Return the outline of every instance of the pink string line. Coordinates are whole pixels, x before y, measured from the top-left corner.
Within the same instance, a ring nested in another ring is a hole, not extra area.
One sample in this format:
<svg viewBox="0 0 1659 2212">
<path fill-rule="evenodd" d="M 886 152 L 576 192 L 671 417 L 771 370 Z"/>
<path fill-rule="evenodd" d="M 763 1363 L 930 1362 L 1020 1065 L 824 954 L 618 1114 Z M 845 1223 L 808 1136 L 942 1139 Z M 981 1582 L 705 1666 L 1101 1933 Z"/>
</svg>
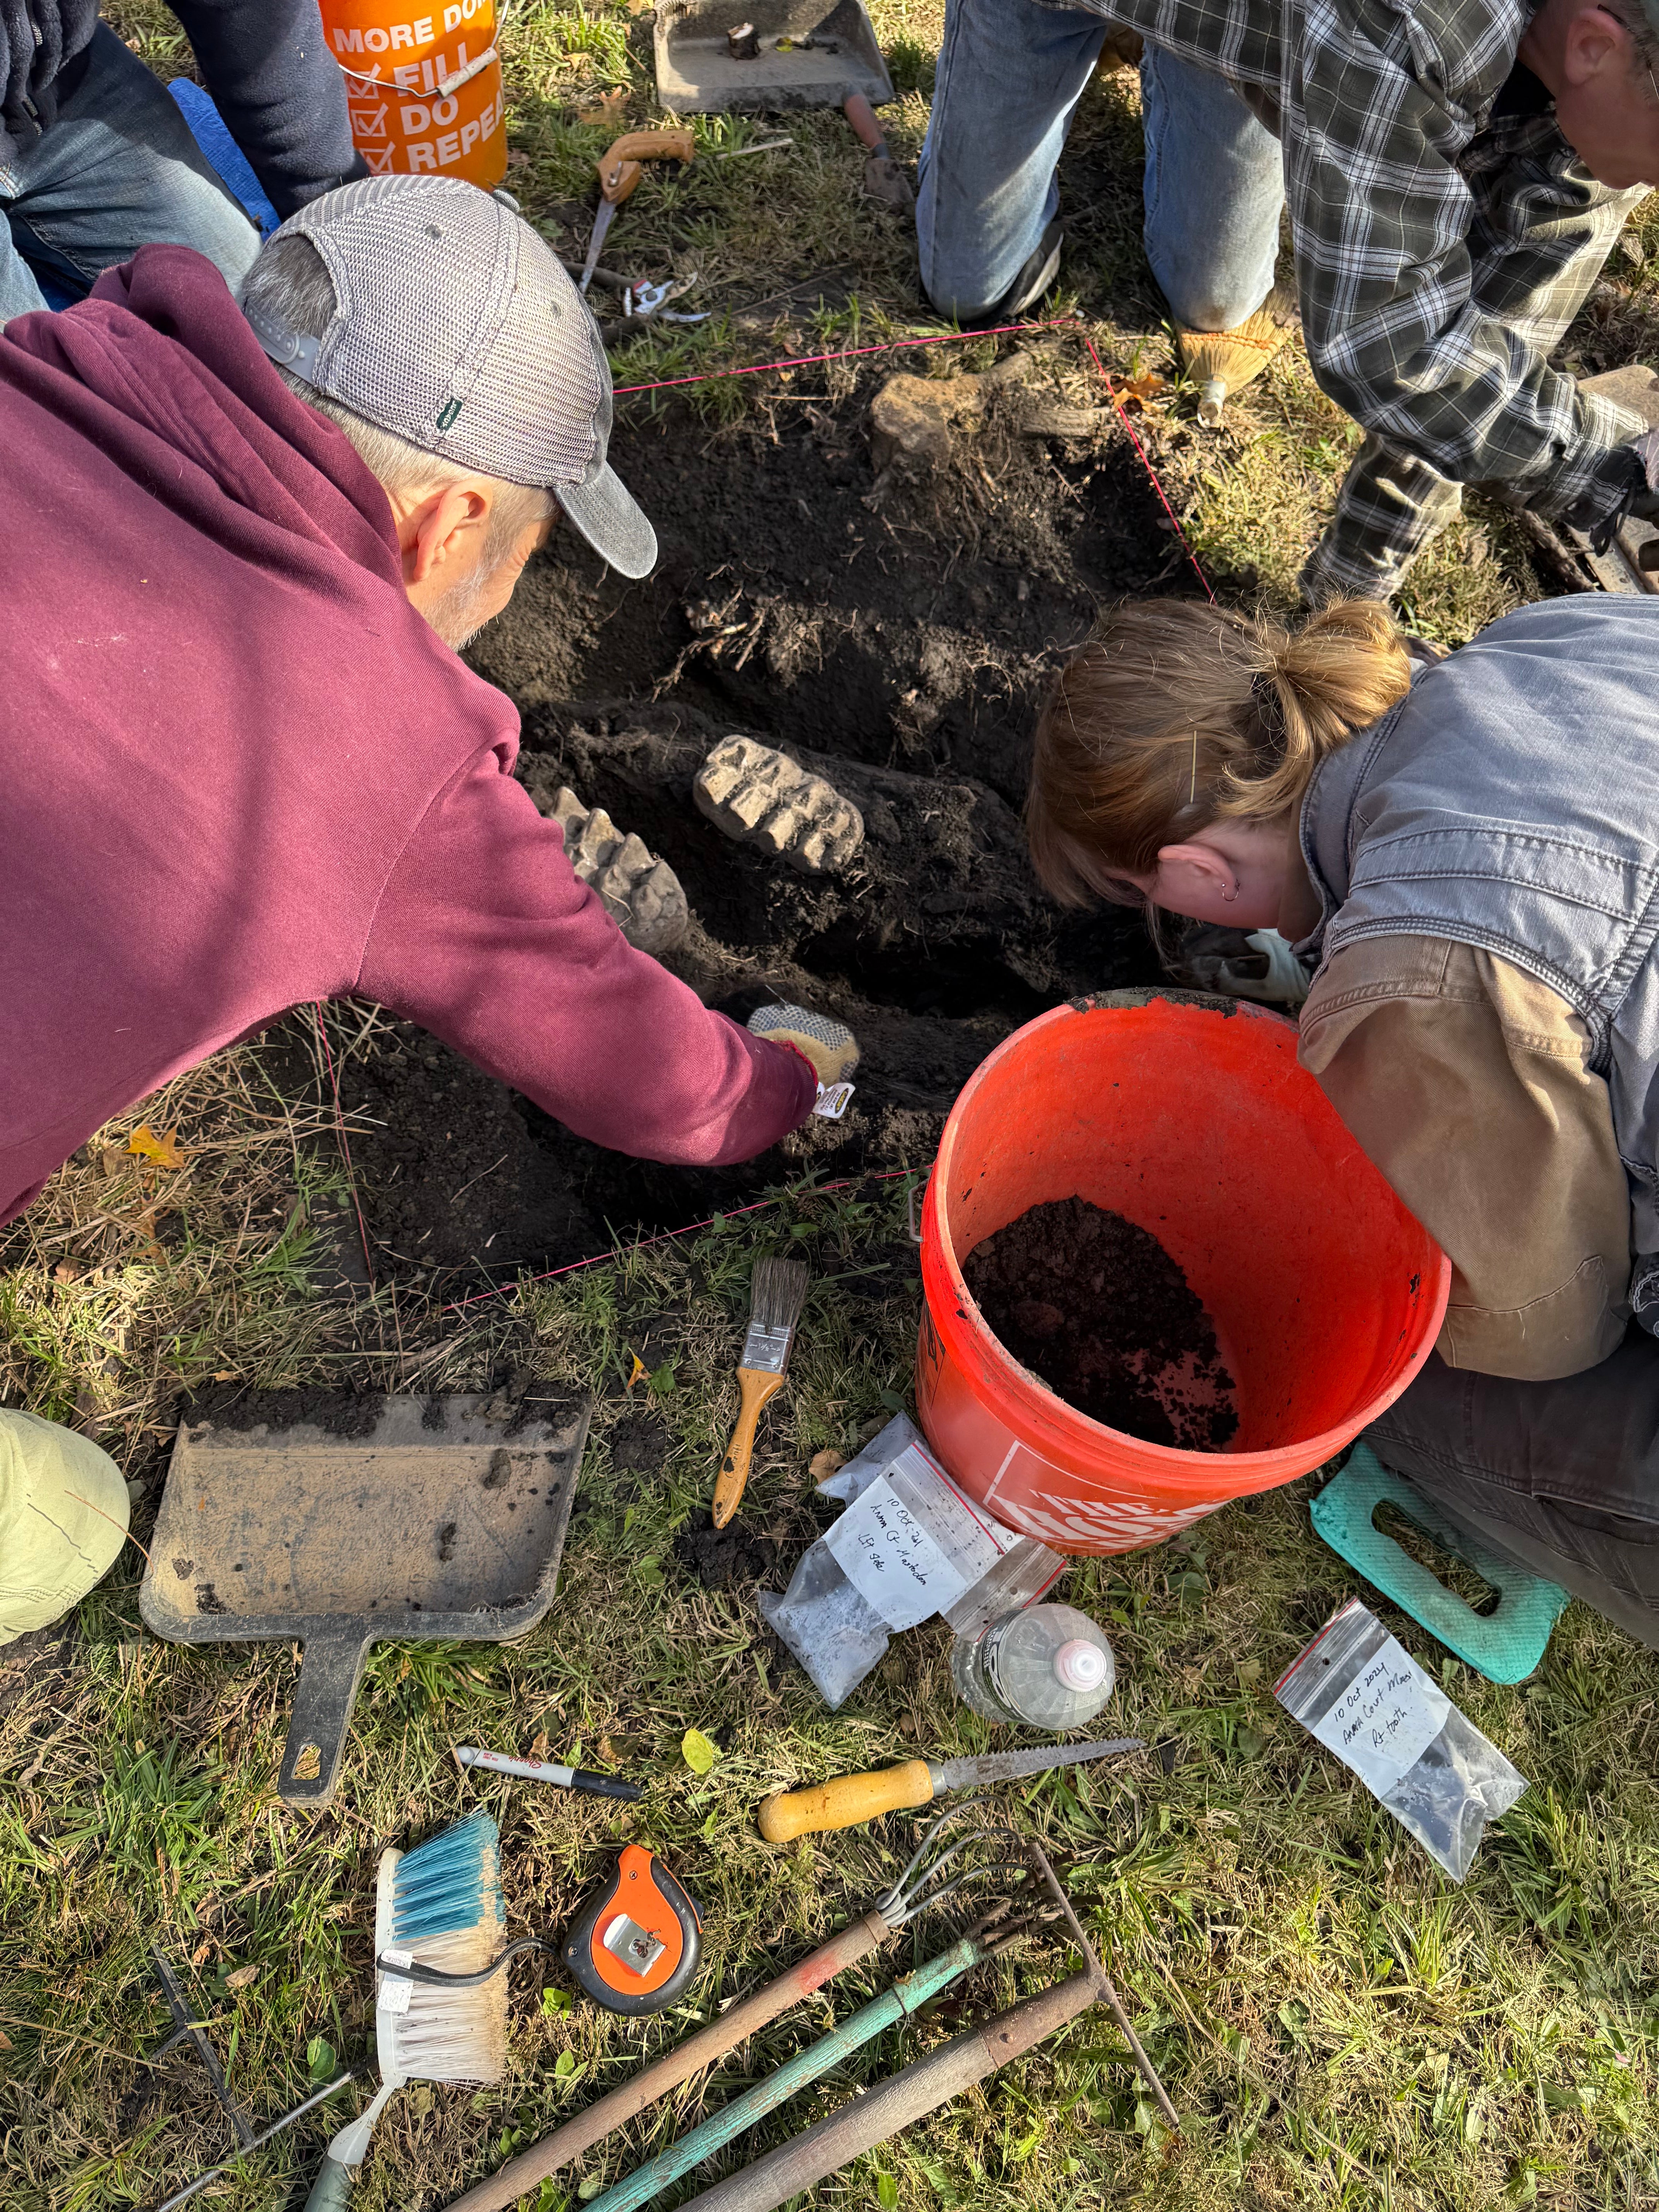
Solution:
<svg viewBox="0 0 1659 2212">
<path fill-rule="evenodd" d="M 1099 373 L 1138 456 L 1178 538 L 1188 561 L 1212 605 L 1216 604 L 1215 595 L 1146 453 L 1122 404 L 1121 399 L 1086 329 L 1079 323 L 1079 332 Z"/>
<path fill-rule="evenodd" d="M 615 398 L 795 368 L 817 365 L 909 348 L 964 342 L 979 337 L 1032 333 L 1061 328 L 1073 330 L 1083 340 L 1137 455 L 1179 540 L 1187 560 L 1212 605 L 1216 598 L 1181 523 L 1082 319 L 1073 315 L 1038 322 L 1021 322 L 979 331 L 951 332 L 882 342 L 866 346 L 775 361 L 614 389 Z"/>
<path fill-rule="evenodd" d="M 862 356 L 908 348 L 969 341 L 976 338 L 1078 326 L 1078 318 L 1070 316 L 1040 323 L 1023 322 L 979 331 L 945 332 L 931 336 L 881 342 L 866 346 L 695 374 L 650 383 L 614 388 L 614 397 L 665 389 Z"/>
<path fill-rule="evenodd" d="M 315 1012 L 319 1035 L 322 1043 L 334 1109 L 337 1139 L 343 1161 L 370 1286 L 375 1286 L 375 1273 L 363 1212 L 360 1203 L 333 1058 L 324 1018 L 324 1001 L 315 1001 Z"/>
<path fill-rule="evenodd" d="M 1085 325 L 1074 315 L 1038 322 L 1021 322 L 981 331 L 945 332 L 616 388 L 614 396 L 620 397 L 907 349 L 1062 328 L 1075 330 L 1082 339 L 1205 594 L 1215 605 L 1214 593 Z M 366 1226 L 358 1197 L 337 1085 L 319 1000 L 316 1011 L 333 1097 L 337 1132 L 371 1284 L 374 1275 Z M 513 1293 L 526 1285 L 549 1280 L 626 1255 L 615 1249 L 446 1304 L 441 1311 L 454 1312 Z M 629 1254 L 701 1231 L 718 1219 L 738 1218 L 782 1202 L 770 1197 L 687 1226 L 641 1240 L 626 1249 Z M 914 1171 L 899 1170 L 848 1178 L 817 1188 L 828 1194 L 866 1180 L 890 1180 Z"/>
<path fill-rule="evenodd" d="M 689 1225 L 641 1240 L 623 1250 L 616 1249 L 529 1277 L 526 1277 L 443 1306 L 442 1312 L 453 1312 L 514 1292 L 528 1284 L 540 1282 L 628 1256 L 657 1244 L 690 1235 L 713 1225 L 715 1221 L 733 1218 L 777 1205 L 791 1194 L 782 1193 Z M 850 1188 L 861 1182 L 890 1180 L 919 1171 L 902 1169 L 842 1179 L 830 1183 L 810 1187 L 799 1195 L 826 1194 Z"/>
</svg>

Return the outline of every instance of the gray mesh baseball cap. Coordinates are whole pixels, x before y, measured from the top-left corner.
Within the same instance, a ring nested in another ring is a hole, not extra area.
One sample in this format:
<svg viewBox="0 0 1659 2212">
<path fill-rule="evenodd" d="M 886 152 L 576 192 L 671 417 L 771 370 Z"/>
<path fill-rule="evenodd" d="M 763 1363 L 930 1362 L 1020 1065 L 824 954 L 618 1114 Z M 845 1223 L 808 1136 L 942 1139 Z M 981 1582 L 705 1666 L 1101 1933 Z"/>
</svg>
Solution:
<svg viewBox="0 0 1659 2212">
<path fill-rule="evenodd" d="M 653 527 L 605 460 L 612 419 L 611 374 L 596 325 L 582 295 L 544 240 L 503 201 L 459 179 L 390 175 L 356 181 L 321 196 L 284 222 L 273 237 L 304 236 L 324 260 L 335 287 L 337 310 L 321 337 L 303 336 L 258 310 L 247 318 L 264 352 L 302 380 L 389 433 L 460 467 L 551 492 L 581 535 L 610 564 L 631 579 L 649 574 L 658 556 Z"/>
</svg>

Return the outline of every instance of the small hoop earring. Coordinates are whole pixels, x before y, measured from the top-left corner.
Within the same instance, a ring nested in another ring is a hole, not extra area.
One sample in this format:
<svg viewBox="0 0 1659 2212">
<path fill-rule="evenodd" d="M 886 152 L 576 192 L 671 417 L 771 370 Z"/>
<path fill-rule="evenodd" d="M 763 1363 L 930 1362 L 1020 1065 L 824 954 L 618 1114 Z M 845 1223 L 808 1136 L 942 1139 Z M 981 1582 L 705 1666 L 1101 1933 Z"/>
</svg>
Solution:
<svg viewBox="0 0 1659 2212">
<path fill-rule="evenodd" d="M 1224 902 L 1234 902 L 1238 896 L 1237 888 L 1231 891 L 1223 891 Z"/>
</svg>

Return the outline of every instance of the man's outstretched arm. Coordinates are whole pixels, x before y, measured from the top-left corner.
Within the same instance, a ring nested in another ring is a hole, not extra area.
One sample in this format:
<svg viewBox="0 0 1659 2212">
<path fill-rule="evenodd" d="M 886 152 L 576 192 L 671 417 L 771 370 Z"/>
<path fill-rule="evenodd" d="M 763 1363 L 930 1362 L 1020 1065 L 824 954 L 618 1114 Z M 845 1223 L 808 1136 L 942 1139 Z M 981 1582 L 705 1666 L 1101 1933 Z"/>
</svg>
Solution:
<svg viewBox="0 0 1659 2212">
<path fill-rule="evenodd" d="M 483 1070 L 526 1094 L 575 1133 L 634 1156 L 684 1164 L 719 1164 L 750 1158 L 766 1149 L 810 1115 L 817 1090 L 814 1070 L 799 1053 L 757 1036 L 709 1009 L 655 960 L 630 948 L 597 896 L 574 876 L 556 826 L 544 819 L 492 747 L 483 751 L 434 800 L 387 882 L 363 953 L 357 990 L 431 1030 Z"/>
</svg>

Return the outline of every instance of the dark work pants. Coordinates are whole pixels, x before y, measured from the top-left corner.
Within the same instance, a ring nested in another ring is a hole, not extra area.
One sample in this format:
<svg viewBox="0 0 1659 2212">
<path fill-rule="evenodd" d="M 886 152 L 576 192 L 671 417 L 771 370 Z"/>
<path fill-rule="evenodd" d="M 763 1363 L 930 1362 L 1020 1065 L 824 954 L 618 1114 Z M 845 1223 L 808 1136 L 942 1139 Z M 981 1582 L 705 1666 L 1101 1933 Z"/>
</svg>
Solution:
<svg viewBox="0 0 1659 2212">
<path fill-rule="evenodd" d="M 1635 1323 L 1611 1358 L 1579 1375 L 1551 1382 L 1519 1382 L 1449 1368 L 1432 1355 L 1413 1385 L 1364 1437 L 1380 1460 L 1461 1522 L 1541 1575 L 1559 1583 L 1642 1642 L 1659 1650 L 1659 1342 Z"/>
</svg>

